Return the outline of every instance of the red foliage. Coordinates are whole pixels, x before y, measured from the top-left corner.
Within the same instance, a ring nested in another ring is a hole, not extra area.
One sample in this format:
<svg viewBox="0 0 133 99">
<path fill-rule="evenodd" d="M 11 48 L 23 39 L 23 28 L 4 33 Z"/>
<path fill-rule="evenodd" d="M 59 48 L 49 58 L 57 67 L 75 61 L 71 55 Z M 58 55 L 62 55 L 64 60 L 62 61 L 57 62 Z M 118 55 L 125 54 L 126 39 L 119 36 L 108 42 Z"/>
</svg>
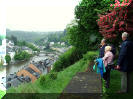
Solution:
<svg viewBox="0 0 133 99">
<path fill-rule="evenodd" d="M 117 0 L 115 0 L 116 3 L 114 5 L 112 4 L 109 6 L 113 7 L 113 10 L 109 13 L 105 15 L 99 15 L 100 17 L 97 21 L 100 30 L 99 31 L 104 37 L 108 39 L 112 38 L 116 38 L 117 37 L 117 33 L 120 33 L 126 31 L 129 33 L 131 33 L 132 30 L 133 32 L 133 17 L 130 17 L 133 16 L 133 12 L 132 14 L 131 9 L 133 9 L 133 0 L 129 0 L 127 3 L 127 0 L 125 0 L 120 4 L 121 3 Z M 131 16 L 129 17 L 128 17 L 129 15 Z"/>
</svg>

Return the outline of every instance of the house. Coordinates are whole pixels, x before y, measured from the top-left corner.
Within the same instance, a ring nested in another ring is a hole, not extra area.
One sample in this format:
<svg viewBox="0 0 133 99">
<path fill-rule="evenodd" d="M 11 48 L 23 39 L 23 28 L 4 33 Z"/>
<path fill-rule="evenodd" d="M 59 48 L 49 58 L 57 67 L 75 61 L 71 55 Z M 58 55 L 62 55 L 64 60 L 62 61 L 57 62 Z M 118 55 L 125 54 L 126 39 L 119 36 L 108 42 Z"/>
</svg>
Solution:
<svg viewBox="0 0 133 99">
<path fill-rule="evenodd" d="M 33 54 L 33 51 L 31 50 L 23 50 L 30 54 Z"/>
<path fill-rule="evenodd" d="M 36 72 L 40 74 L 41 74 L 41 72 L 35 65 L 31 64 L 27 67 L 29 67 L 35 71 Z"/>
<path fill-rule="evenodd" d="M 64 46 L 65 44 L 65 42 L 61 42 L 61 45 Z"/>
<path fill-rule="evenodd" d="M 50 42 L 49 46 L 55 45 L 54 44 L 54 42 Z"/>
<path fill-rule="evenodd" d="M 7 89 L 11 87 L 18 87 L 18 85 L 22 84 L 20 83 L 30 82 L 31 80 L 29 76 L 24 76 L 26 77 L 22 76 L 24 75 L 18 76 L 15 74 L 11 74 L 7 77 L 6 78 L 6 87 Z"/>
<path fill-rule="evenodd" d="M 33 70 L 28 68 L 30 67 L 25 68 L 27 69 L 23 69 L 18 72 L 17 71 L 17 76 L 25 76 L 23 77 L 29 76 L 32 82 L 33 82 L 38 78 L 29 71 L 31 71 Z"/>
<path fill-rule="evenodd" d="M 14 46 L 14 42 L 7 39 L 6 40 L 6 46 L 10 47 L 11 48 L 15 47 Z"/>
<path fill-rule="evenodd" d="M 32 49 L 24 46 L 20 48 L 22 49 L 21 50 L 25 51 L 30 54 L 34 54 L 33 53 Z"/>
<path fill-rule="evenodd" d="M 8 52 L 9 56 L 10 55 L 12 61 L 14 59 L 15 53 L 16 52 Z"/>
<path fill-rule="evenodd" d="M 59 41 L 57 44 L 61 44 Z"/>
</svg>

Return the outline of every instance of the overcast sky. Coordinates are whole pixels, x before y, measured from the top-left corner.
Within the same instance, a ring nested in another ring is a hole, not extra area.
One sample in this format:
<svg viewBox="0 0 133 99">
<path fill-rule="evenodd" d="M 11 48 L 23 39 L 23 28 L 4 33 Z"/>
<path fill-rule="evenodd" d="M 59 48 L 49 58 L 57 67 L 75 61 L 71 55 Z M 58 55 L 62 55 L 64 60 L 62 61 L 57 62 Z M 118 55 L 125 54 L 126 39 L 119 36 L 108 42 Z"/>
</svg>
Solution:
<svg viewBox="0 0 133 99">
<path fill-rule="evenodd" d="M 67 24 L 71 22 L 72 19 L 74 19 L 74 10 L 75 6 L 79 3 L 80 0 L 3 0 L 3 5 L 5 2 L 6 8 L 6 28 L 8 28 L 12 30 L 17 30 L 34 31 L 55 31 L 64 30 Z"/>
</svg>

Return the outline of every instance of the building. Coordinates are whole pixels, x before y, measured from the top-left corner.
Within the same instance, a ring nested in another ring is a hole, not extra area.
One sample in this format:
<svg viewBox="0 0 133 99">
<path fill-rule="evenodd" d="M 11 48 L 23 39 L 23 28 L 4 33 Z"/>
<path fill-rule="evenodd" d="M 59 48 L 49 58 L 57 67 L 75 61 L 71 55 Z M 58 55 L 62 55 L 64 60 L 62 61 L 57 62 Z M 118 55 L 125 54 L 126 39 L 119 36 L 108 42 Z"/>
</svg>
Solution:
<svg viewBox="0 0 133 99">
<path fill-rule="evenodd" d="M 65 44 L 65 42 L 61 42 L 61 45 L 64 46 Z"/>
<path fill-rule="evenodd" d="M 30 77 L 31 81 L 33 82 L 38 78 L 36 76 L 31 73 L 32 71 L 33 73 L 32 69 L 29 69 L 29 66 L 28 68 L 20 70 L 21 71 L 17 72 L 17 76 L 22 76 L 26 77 L 26 76 Z"/>
<path fill-rule="evenodd" d="M 54 42 L 50 42 L 49 46 L 55 45 L 54 44 Z"/>
</svg>

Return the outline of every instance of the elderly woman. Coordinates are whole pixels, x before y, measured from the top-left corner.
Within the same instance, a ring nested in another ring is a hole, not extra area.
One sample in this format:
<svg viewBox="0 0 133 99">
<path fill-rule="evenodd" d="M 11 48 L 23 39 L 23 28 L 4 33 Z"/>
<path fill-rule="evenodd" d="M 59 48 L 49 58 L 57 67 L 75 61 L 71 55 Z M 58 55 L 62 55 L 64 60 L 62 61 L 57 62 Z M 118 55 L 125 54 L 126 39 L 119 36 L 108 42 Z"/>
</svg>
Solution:
<svg viewBox="0 0 133 99">
<path fill-rule="evenodd" d="M 106 46 L 105 49 L 104 57 L 102 58 L 103 60 L 104 65 L 106 69 L 106 71 L 103 75 L 103 77 L 106 82 L 106 88 L 109 88 L 110 80 L 110 73 L 111 69 L 110 64 L 114 63 L 113 62 L 113 57 L 114 57 L 112 52 L 111 51 L 111 46 Z"/>
</svg>

